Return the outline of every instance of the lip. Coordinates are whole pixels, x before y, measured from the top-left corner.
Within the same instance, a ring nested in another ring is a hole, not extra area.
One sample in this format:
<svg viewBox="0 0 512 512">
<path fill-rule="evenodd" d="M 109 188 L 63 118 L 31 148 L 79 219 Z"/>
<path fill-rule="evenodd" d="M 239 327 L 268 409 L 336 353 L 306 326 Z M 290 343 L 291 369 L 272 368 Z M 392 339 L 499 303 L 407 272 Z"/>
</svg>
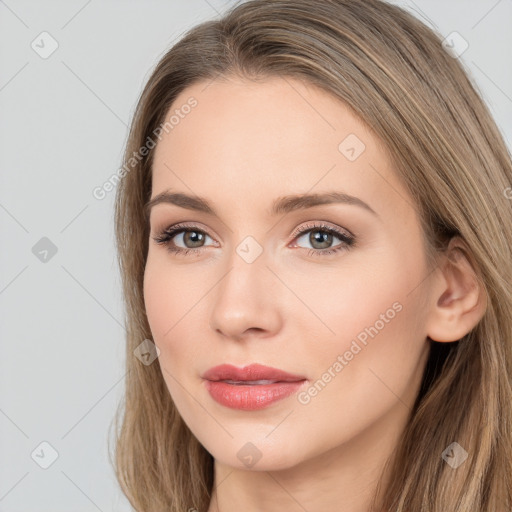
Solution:
<svg viewBox="0 0 512 512">
<path fill-rule="evenodd" d="M 305 377 L 288 373 L 282 370 L 258 364 L 254 364 L 241 368 L 228 364 L 224 364 L 210 369 L 201 376 L 205 381 L 205 385 L 212 398 L 220 404 L 230 408 L 242 410 L 259 410 L 287 397 L 297 391 L 306 381 Z"/>
<path fill-rule="evenodd" d="M 279 369 L 258 364 L 252 364 L 241 368 L 228 364 L 223 364 L 211 368 L 203 374 L 203 378 L 210 381 L 230 380 L 239 381 L 272 380 L 278 382 L 295 382 L 305 380 L 305 376 L 294 375 Z"/>
</svg>

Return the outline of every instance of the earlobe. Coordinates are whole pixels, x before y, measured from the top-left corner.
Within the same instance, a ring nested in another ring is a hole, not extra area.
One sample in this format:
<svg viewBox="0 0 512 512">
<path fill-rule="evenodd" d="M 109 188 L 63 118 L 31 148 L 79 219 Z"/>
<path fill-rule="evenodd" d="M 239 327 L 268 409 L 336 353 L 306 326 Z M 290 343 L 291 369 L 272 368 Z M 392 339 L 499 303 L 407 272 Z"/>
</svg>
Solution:
<svg viewBox="0 0 512 512">
<path fill-rule="evenodd" d="M 431 340 L 441 342 L 449 342 L 458 341 L 475 327 L 484 315 L 487 305 L 487 295 L 471 261 L 469 249 L 460 237 L 454 237 L 450 241 L 445 253 L 440 258 L 439 267 L 436 272 L 436 281 L 432 289 L 432 298 L 427 326 L 427 335 Z"/>
</svg>

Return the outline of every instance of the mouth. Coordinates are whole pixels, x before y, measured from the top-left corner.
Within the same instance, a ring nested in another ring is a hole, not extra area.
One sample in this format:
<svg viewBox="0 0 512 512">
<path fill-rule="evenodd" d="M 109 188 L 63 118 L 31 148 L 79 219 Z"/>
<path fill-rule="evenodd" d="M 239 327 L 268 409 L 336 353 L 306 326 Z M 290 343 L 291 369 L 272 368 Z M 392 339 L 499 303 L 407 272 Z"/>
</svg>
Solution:
<svg viewBox="0 0 512 512">
<path fill-rule="evenodd" d="M 222 365 L 214 367 L 204 373 L 202 377 L 205 381 L 205 385 L 212 398 L 218 403 L 229 408 L 248 411 L 260 410 L 297 392 L 307 381 L 305 377 L 291 374 L 282 370 L 257 364 L 254 364 L 241 368 L 230 365 Z"/>
<path fill-rule="evenodd" d="M 223 380 L 219 381 L 216 382 L 224 382 L 229 384 L 238 385 L 257 385 L 274 384 L 281 381 L 267 380 L 245 381 Z"/>
</svg>

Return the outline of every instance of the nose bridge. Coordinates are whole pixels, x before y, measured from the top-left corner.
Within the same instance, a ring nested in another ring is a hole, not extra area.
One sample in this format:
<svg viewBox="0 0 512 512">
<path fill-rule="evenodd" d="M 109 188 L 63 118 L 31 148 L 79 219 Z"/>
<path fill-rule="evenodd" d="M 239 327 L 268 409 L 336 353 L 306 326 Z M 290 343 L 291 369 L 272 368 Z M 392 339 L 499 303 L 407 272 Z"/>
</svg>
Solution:
<svg viewBox="0 0 512 512">
<path fill-rule="evenodd" d="M 268 262 L 267 259 L 268 251 L 265 251 L 262 245 L 252 236 L 246 236 L 239 244 L 235 246 L 227 258 L 227 265 L 228 273 L 220 284 L 220 293 L 228 299 L 232 298 L 238 300 L 247 300 L 259 302 L 260 300 L 259 294 L 267 288 L 266 283 L 269 278 L 272 274 L 267 267 Z"/>
<path fill-rule="evenodd" d="M 213 304 L 210 323 L 211 327 L 233 338 L 241 338 L 246 330 L 254 328 L 271 331 L 277 328 L 279 324 L 279 310 L 276 293 L 271 292 L 275 278 L 272 273 L 267 267 L 268 262 L 267 253 L 259 242 L 253 236 L 246 236 L 239 244 L 234 247 L 227 259 L 227 273 L 218 285 Z"/>
</svg>

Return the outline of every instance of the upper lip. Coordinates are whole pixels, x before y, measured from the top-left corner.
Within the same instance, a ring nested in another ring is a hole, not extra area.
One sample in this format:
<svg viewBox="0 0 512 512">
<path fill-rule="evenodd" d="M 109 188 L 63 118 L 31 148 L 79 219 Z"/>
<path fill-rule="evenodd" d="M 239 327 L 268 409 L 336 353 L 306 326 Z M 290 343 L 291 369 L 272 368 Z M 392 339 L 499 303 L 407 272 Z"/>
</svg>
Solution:
<svg viewBox="0 0 512 512">
<path fill-rule="evenodd" d="M 277 382 L 295 382 L 305 380 L 305 377 L 288 373 L 279 369 L 258 364 L 251 364 L 242 368 L 237 367 L 229 364 L 224 364 L 210 368 L 202 376 L 205 380 L 214 381 L 228 380 L 237 381 L 248 381 L 269 380 Z"/>
</svg>

